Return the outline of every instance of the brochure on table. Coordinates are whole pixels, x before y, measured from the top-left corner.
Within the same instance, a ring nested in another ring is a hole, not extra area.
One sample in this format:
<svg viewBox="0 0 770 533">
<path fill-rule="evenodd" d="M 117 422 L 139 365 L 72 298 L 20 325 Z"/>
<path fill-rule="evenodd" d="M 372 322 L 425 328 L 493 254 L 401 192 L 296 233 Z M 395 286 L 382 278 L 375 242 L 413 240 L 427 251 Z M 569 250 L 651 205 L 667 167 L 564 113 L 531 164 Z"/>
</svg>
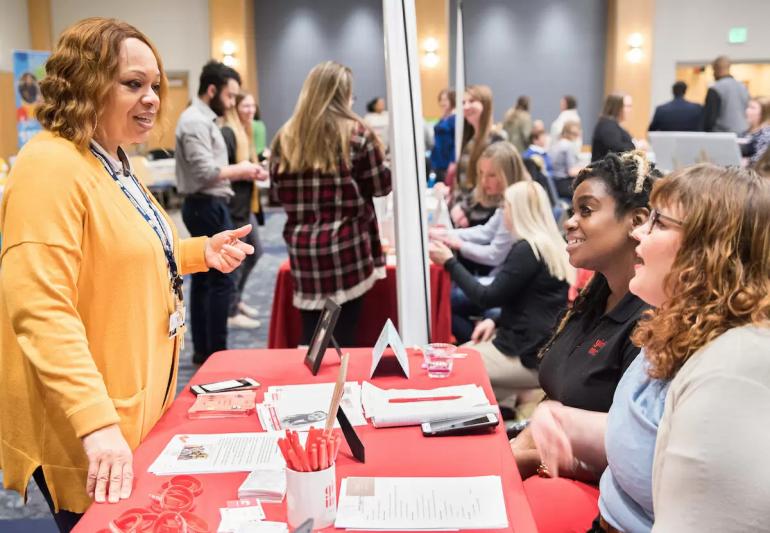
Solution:
<svg viewBox="0 0 770 533">
<path fill-rule="evenodd" d="M 385 324 L 381 333 L 372 351 L 372 363 L 370 371 L 370 378 L 372 378 L 379 364 L 383 354 L 388 346 L 392 348 L 403 372 L 405 377 L 409 378 L 409 366 L 407 353 L 401 338 L 398 332 L 390 319 L 388 319 Z"/>
<path fill-rule="evenodd" d="M 336 383 L 315 383 L 310 384 L 271 386 L 266 390 L 263 403 L 257 405 L 257 412 L 262 427 L 268 431 L 277 431 L 287 429 L 299 431 L 306 431 L 312 426 L 321 429 L 324 425 Z M 361 426 L 367 424 L 361 403 L 361 385 L 356 382 L 345 382 L 343 397 L 339 405 L 353 426 Z M 339 423 L 335 421 L 335 427 L 339 428 Z"/>
<path fill-rule="evenodd" d="M 261 432 L 255 433 L 203 434 L 193 434 L 175 435 L 147 471 L 159 475 L 198 474 L 214 473 L 249 472 L 260 466 L 269 465 L 285 468 L 285 462 L 278 447 L 277 440 L 285 436 L 284 432 Z"/>
<path fill-rule="evenodd" d="M 471 529 L 499 529 L 508 527 L 508 523 L 500 476 L 481 476 L 477 477 L 349 477 L 342 480 L 335 527 L 363 530 L 400 530 Z"/>
<path fill-rule="evenodd" d="M 363 382 L 361 395 L 365 416 L 370 419 L 375 427 L 384 427 L 417 425 L 427 422 L 480 415 L 497 412 L 497 407 L 490 404 L 482 388 L 473 384 L 443 387 L 425 390 L 415 389 L 382 389 L 368 382 Z"/>
</svg>

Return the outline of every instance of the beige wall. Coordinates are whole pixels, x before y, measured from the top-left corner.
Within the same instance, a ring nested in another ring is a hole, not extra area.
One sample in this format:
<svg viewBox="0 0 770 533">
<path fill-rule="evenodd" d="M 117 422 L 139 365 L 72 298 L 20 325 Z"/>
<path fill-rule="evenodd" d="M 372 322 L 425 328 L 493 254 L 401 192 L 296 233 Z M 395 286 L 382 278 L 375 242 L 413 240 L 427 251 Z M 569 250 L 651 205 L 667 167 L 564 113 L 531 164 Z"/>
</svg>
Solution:
<svg viewBox="0 0 770 533">
<path fill-rule="evenodd" d="M 228 40 L 233 42 L 236 48 L 234 68 L 240 73 L 243 83 L 243 89 L 257 96 L 256 55 L 254 32 L 254 19 L 253 0 L 209 0 L 209 13 L 210 45 L 213 57 L 218 60 L 222 60 L 223 56 L 221 51 L 223 43 Z"/>
<path fill-rule="evenodd" d="M 439 92 L 450 85 L 449 74 L 449 62 L 450 58 L 449 41 L 449 10 L 448 0 L 415 0 L 417 29 L 418 51 L 420 58 L 420 72 L 423 115 L 428 118 L 437 119 L 441 117 L 441 113 L 437 100 Z M 427 38 L 435 38 L 438 42 L 438 50 L 439 62 L 435 67 L 429 68 L 424 64 L 423 59 L 425 53 L 424 43 Z"/>
<path fill-rule="evenodd" d="M 625 92 L 633 97 L 633 109 L 629 118 L 628 116 L 623 124 L 634 138 L 645 138 L 650 117 L 651 77 L 652 55 L 651 51 L 655 5 L 655 0 L 608 0 L 607 41 L 605 76 L 605 95 L 617 91 Z M 628 38 L 632 33 L 640 33 L 643 38 L 641 62 L 631 63 L 626 56 L 629 49 Z"/>
<path fill-rule="evenodd" d="M 57 37 L 68 26 L 84 18 L 93 16 L 114 17 L 125 21 L 135 26 L 147 35 L 158 48 L 166 70 L 185 71 L 189 73 L 189 94 L 191 98 L 197 93 L 198 78 L 202 67 L 211 57 L 209 31 L 209 9 L 208 0 L 98 0 L 56 0 L 51 3 L 51 15 L 53 35 Z"/>
</svg>

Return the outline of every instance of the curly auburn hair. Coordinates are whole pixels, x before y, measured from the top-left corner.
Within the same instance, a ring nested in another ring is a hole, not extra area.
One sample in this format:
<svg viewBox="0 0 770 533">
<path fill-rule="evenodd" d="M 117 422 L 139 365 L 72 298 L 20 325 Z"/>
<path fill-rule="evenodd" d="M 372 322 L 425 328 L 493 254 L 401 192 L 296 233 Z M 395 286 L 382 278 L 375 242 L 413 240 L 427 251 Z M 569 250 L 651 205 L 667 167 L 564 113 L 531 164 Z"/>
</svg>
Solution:
<svg viewBox="0 0 770 533">
<path fill-rule="evenodd" d="M 655 206 L 678 206 L 683 215 L 682 243 L 664 283 L 669 299 L 656 310 L 647 312 L 632 337 L 634 343 L 643 347 L 650 363 L 649 376 L 660 379 L 671 379 L 693 354 L 727 330 L 749 324 L 770 324 L 770 197 L 770 181 L 749 170 L 719 167 L 711 164 L 699 164 L 675 172 L 655 184 L 650 203 Z"/>
<path fill-rule="evenodd" d="M 129 38 L 135 38 L 146 44 L 153 52 L 161 74 L 159 97 L 161 105 L 158 111 L 158 119 L 162 119 L 162 105 L 167 93 L 168 84 L 160 56 L 149 38 L 133 26 L 116 19 L 94 17 L 79 21 L 64 31 L 60 37 L 55 50 L 46 62 L 46 77 L 39 83 L 43 100 L 36 110 L 37 119 L 44 128 L 71 141 L 81 149 L 86 149 L 96 130 L 98 118 L 116 81 L 119 70 L 119 53 L 122 42 Z"/>
</svg>

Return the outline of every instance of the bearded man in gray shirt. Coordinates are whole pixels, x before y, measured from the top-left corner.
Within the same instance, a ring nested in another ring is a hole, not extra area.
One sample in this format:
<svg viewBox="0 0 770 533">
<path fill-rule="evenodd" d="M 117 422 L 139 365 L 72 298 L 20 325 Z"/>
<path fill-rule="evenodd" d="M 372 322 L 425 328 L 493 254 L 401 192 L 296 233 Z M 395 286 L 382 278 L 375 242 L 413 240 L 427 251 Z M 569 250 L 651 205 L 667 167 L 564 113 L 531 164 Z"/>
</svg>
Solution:
<svg viewBox="0 0 770 533">
<path fill-rule="evenodd" d="M 181 115 L 176 128 L 176 178 L 179 192 L 184 195 L 182 214 L 185 225 L 192 236 L 209 236 L 234 227 L 228 209 L 228 202 L 233 193 L 230 182 L 237 180 L 264 180 L 269 176 L 262 167 L 247 161 L 228 166 L 227 148 L 216 120 L 235 105 L 235 97 L 240 89 L 241 78 L 235 70 L 219 62 L 211 61 L 205 65 L 201 73 L 198 96 Z M 227 325 L 228 311 L 235 287 L 231 277 L 212 268 L 207 272 L 193 274 L 190 295 L 190 321 L 194 348 L 193 363 L 202 364 L 210 354 L 227 348 Z"/>
</svg>

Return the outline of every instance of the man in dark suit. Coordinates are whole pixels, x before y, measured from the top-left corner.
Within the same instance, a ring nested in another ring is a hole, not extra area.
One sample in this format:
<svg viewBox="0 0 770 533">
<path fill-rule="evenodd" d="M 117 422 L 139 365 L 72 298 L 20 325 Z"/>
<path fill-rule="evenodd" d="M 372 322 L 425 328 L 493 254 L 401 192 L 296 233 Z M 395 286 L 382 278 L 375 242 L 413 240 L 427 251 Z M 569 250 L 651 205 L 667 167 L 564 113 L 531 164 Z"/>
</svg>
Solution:
<svg viewBox="0 0 770 533">
<path fill-rule="evenodd" d="M 687 87 L 686 83 L 678 80 L 672 87 L 674 99 L 656 108 L 653 119 L 648 128 L 649 131 L 701 131 L 703 109 L 701 105 L 685 100 L 684 97 Z"/>
</svg>

